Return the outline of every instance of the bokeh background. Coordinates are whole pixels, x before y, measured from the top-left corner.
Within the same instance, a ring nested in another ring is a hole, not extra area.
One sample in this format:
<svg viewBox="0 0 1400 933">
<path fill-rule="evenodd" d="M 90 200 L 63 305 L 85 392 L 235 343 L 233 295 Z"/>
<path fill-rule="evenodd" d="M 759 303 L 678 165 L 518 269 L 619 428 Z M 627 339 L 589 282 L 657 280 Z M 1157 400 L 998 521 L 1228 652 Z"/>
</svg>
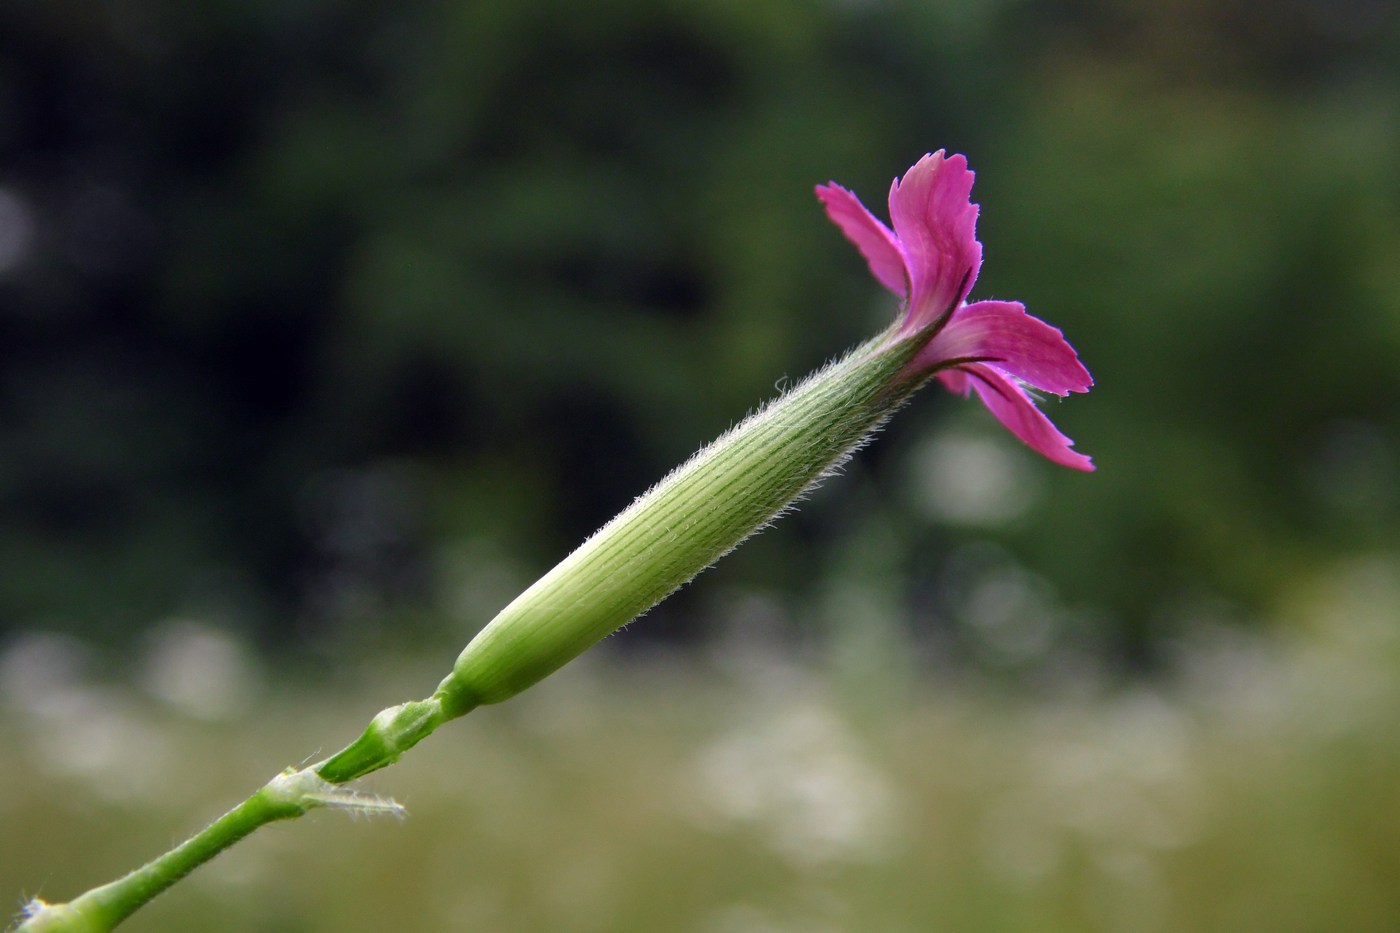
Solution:
<svg viewBox="0 0 1400 933">
<path fill-rule="evenodd" d="M 1395 929 L 1400 904 L 1400 418 L 1400 14 L 1386 1 L 825 0 L 363 2 L 359 0 L 80 0 L 0 6 L 0 743 L 0 890 L 61 900 L 151 857 L 283 766 L 339 747 L 380 707 L 429 692 L 461 645 L 509 598 L 675 464 L 775 391 L 884 324 L 894 308 L 812 198 L 814 183 L 837 178 L 882 213 L 888 182 L 931 148 L 965 152 L 976 170 L 986 262 L 975 296 L 1015 298 L 1067 332 L 1099 384 L 1050 413 L 1101 468 L 1087 477 L 1039 461 L 976 405 L 930 389 L 812 500 L 657 610 L 528 695 L 453 724 L 370 784 L 409 803 L 410 819 L 354 825 L 331 814 L 266 830 L 149 907 L 132 929 L 459 930 Z"/>
</svg>

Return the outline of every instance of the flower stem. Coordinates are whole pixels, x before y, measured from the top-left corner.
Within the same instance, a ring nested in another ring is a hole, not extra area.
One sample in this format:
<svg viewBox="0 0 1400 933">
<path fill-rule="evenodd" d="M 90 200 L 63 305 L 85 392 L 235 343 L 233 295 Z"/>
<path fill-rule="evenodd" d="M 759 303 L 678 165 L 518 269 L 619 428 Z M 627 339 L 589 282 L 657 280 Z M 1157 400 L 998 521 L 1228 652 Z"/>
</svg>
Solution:
<svg viewBox="0 0 1400 933">
<path fill-rule="evenodd" d="M 204 863 L 267 823 L 295 818 L 314 808 L 327 807 L 370 813 L 401 813 L 396 803 L 342 789 L 338 786 L 396 761 L 401 754 L 446 720 L 439 700 L 435 697 L 389 708 L 376 715 L 362 735 L 343 750 L 316 766 L 284 771 L 231 810 L 175 848 L 121 878 L 91 890 L 64 904 L 47 904 L 35 898 L 25 909 L 26 918 L 13 933 L 104 933 Z"/>
<path fill-rule="evenodd" d="M 307 810 L 324 804 L 325 783 L 314 772 L 289 770 L 279 774 L 250 797 L 177 847 L 121 878 L 91 890 L 66 904 L 48 905 L 38 901 L 30 905 L 28 919 L 18 927 L 16 933 L 97 933 L 111 929 L 147 902 L 205 862 L 265 824 L 302 815 Z"/>
</svg>

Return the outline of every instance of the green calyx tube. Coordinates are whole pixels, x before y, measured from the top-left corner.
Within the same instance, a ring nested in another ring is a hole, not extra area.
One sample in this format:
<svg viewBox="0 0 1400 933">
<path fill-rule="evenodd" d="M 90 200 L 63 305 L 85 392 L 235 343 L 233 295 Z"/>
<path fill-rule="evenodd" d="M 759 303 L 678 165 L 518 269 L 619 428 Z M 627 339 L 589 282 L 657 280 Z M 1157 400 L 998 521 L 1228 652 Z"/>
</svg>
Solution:
<svg viewBox="0 0 1400 933">
<path fill-rule="evenodd" d="M 907 366 L 929 335 L 903 335 L 894 327 L 817 372 L 767 405 L 689 459 L 622 512 L 501 611 L 465 648 L 434 695 L 449 720 L 479 705 L 501 702 L 529 687 L 655 605 L 775 518 L 859 448 L 930 375 L 910 372 Z"/>
</svg>

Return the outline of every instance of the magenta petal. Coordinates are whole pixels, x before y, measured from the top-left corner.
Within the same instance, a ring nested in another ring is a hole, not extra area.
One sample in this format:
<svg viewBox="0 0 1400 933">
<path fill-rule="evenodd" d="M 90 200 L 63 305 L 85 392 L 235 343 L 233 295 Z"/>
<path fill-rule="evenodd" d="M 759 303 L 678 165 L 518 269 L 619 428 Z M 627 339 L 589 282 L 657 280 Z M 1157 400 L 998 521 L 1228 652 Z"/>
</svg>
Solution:
<svg viewBox="0 0 1400 933">
<path fill-rule="evenodd" d="M 968 377 L 964 383 L 974 389 L 987 407 L 1003 425 L 1026 444 L 1056 463 L 1079 470 L 1092 471 L 1094 467 L 1090 458 L 1071 450 L 1073 441 L 1061 433 L 1035 405 L 1022 388 L 1011 378 L 986 365 L 973 364 L 964 368 Z"/>
<path fill-rule="evenodd" d="M 909 324 L 916 329 L 930 324 L 965 300 L 979 271 L 982 250 L 974 235 L 978 209 L 969 199 L 974 177 L 961 154 L 945 159 L 942 150 L 924 157 L 891 186 L 889 204 L 894 233 L 902 246 L 911 286 L 909 301 Z"/>
<path fill-rule="evenodd" d="M 943 383 L 948 390 L 956 394 L 967 396 L 970 390 L 970 377 L 960 369 L 946 369 L 935 373 L 938 380 Z"/>
<path fill-rule="evenodd" d="M 903 254 L 892 232 L 866 209 L 854 193 L 835 183 L 816 186 L 816 194 L 823 204 L 830 218 L 865 257 L 874 276 L 881 284 L 901 298 L 907 297 L 908 281 Z"/>
<path fill-rule="evenodd" d="M 996 367 L 1039 389 L 1060 395 L 1085 391 L 1093 384 L 1091 377 L 1060 330 L 1026 313 L 1021 302 L 981 301 L 958 309 L 942 330 L 916 357 L 915 366 L 934 368 L 944 361 L 975 359 L 990 362 Z"/>
</svg>

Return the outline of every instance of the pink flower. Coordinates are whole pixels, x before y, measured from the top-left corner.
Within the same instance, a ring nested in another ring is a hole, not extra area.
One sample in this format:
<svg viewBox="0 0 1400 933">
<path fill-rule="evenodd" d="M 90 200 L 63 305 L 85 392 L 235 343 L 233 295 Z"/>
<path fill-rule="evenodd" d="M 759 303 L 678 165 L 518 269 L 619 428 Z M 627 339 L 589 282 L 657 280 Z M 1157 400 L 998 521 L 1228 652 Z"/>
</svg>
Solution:
<svg viewBox="0 0 1400 933">
<path fill-rule="evenodd" d="M 1026 313 L 1022 303 L 990 300 L 965 303 L 981 265 L 982 248 L 974 233 L 979 208 L 969 200 L 974 177 L 962 155 L 945 158 L 942 150 L 924 157 L 892 185 L 888 201 L 893 231 L 870 213 L 852 192 L 832 182 L 815 188 L 831 219 L 864 255 L 875 278 L 902 299 L 904 316 L 897 334 L 929 340 L 909 364 L 921 373 L 933 373 L 949 389 L 965 396 L 974 390 L 999 421 L 1024 443 L 1059 464 L 1086 471 L 1095 469 L 1089 457 L 1071 450 L 1072 444 L 1034 404 L 1029 388 L 1061 395 L 1088 390 L 1093 380 L 1059 330 Z"/>
</svg>

